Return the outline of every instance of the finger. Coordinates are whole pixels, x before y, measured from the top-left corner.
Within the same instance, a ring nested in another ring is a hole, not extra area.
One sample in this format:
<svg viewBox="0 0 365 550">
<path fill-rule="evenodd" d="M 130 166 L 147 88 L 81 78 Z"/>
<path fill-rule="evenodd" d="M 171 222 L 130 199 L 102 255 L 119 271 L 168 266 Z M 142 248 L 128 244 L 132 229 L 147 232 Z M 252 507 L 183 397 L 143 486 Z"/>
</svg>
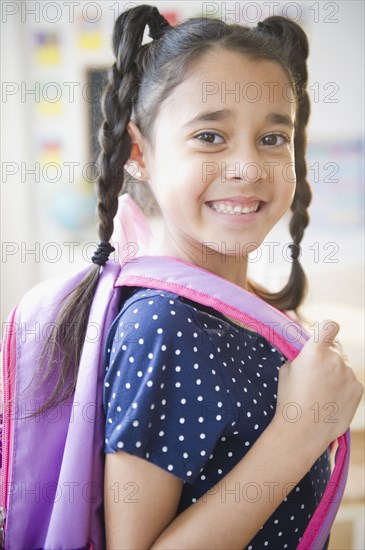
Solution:
<svg viewBox="0 0 365 550">
<path fill-rule="evenodd" d="M 330 345 L 336 342 L 336 337 L 339 331 L 339 324 L 332 320 L 325 320 L 319 323 L 318 336 L 318 342 L 324 344 L 328 344 Z"/>
</svg>

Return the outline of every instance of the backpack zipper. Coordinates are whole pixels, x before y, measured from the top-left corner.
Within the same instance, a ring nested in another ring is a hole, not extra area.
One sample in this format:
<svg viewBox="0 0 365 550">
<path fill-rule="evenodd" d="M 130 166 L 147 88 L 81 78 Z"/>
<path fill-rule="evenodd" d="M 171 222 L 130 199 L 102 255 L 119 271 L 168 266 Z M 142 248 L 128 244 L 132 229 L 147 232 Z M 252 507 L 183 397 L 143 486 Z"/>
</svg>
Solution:
<svg viewBox="0 0 365 550">
<path fill-rule="evenodd" d="M 15 306 L 9 317 L 9 321 L 4 336 L 2 354 L 2 373 L 3 395 L 2 426 L 2 452 L 1 475 L 0 508 L 0 549 L 4 546 L 5 525 L 6 517 L 6 510 L 8 494 L 9 467 L 10 449 L 10 436 L 11 428 L 10 424 L 12 415 L 9 409 L 10 405 L 10 401 L 12 394 L 12 386 L 14 373 L 11 370 L 15 363 L 15 335 L 14 331 L 15 327 L 14 320 L 17 308 Z"/>
</svg>

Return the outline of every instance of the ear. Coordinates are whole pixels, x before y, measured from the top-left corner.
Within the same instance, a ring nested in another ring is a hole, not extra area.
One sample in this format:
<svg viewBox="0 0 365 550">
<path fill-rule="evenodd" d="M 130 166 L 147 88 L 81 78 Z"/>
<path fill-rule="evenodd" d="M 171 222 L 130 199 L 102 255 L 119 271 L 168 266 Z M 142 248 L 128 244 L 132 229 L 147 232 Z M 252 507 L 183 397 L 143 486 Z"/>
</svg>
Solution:
<svg viewBox="0 0 365 550">
<path fill-rule="evenodd" d="M 135 122 L 131 120 L 127 126 L 127 130 L 130 136 L 132 143 L 132 147 L 130 157 L 124 166 L 134 178 L 144 181 L 148 180 L 147 155 L 147 147 L 146 142 Z"/>
</svg>

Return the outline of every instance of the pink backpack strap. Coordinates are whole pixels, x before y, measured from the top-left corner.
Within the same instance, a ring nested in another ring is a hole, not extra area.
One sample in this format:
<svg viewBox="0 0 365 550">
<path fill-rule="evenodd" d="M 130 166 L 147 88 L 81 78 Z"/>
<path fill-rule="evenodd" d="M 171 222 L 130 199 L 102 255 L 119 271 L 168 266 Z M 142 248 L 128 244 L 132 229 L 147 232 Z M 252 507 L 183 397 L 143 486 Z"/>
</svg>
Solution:
<svg viewBox="0 0 365 550">
<path fill-rule="evenodd" d="M 198 303 L 212 308 L 239 321 L 265 338 L 291 361 L 295 358 L 309 337 L 302 327 L 293 320 L 255 295 L 228 281 L 206 270 L 178 258 L 163 256 L 142 256 L 124 265 L 114 286 L 136 286 L 169 291 Z M 338 510 L 344 491 L 348 475 L 350 452 L 350 430 L 338 439 L 338 446 L 335 457 L 335 466 L 320 503 L 310 521 L 296 550 L 321 550 L 325 543 Z"/>
</svg>

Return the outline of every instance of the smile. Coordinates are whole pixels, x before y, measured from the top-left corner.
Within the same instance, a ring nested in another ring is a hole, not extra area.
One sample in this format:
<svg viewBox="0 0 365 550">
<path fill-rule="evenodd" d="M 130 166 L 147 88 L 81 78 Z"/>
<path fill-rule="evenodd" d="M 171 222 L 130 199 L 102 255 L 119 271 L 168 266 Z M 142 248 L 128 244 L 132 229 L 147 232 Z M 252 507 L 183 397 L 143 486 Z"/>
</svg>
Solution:
<svg viewBox="0 0 365 550">
<path fill-rule="evenodd" d="M 261 204 L 261 201 L 257 201 L 253 202 L 248 206 L 248 205 L 243 206 L 236 203 L 236 204 L 222 202 L 216 201 L 217 202 L 207 203 L 210 208 L 220 213 L 232 215 L 241 215 L 253 213 L 257 212 L 260 208 Z"/>
</svg>

